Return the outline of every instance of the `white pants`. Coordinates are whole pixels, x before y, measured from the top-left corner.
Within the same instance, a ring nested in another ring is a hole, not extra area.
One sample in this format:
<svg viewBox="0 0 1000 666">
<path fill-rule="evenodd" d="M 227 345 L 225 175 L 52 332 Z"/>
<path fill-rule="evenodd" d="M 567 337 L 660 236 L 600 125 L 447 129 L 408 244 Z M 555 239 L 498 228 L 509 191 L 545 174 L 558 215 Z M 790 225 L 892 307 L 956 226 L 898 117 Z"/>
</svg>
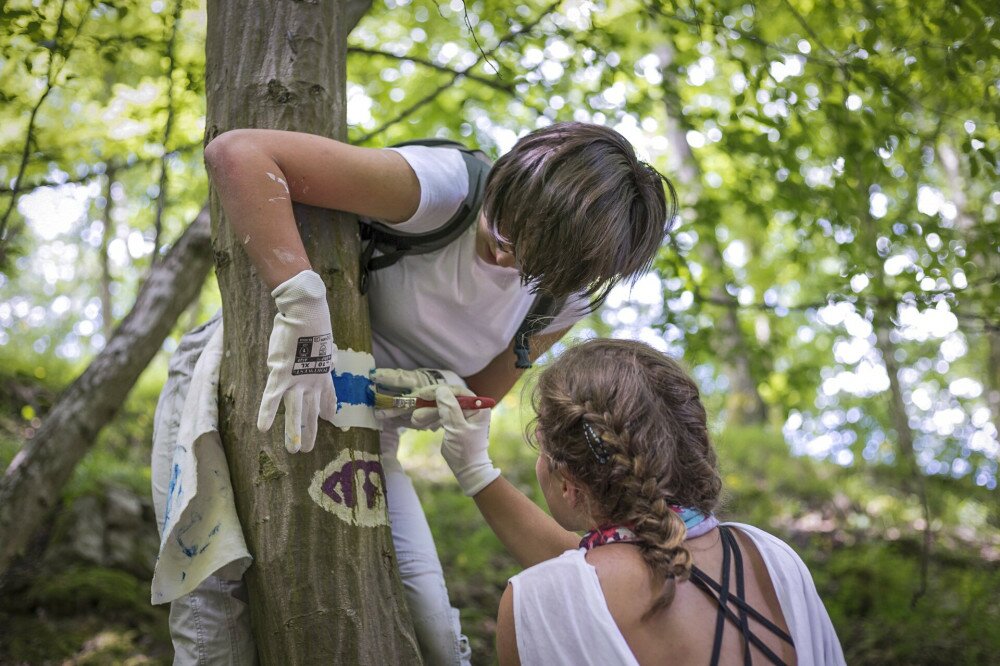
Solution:
<svg viewBox="0 0 1000 666">
<path fill-rule="evenodd" d="M 468 664 L 470 656 L 468 641 L 461 635 L 458 610 L 451 607 L 442 570 L 430 530 L 412 483 L 397 459 L 398 433 L 384 432 L 381 443 L 391 530 L 404 591 L 424 662 L 427 666 Z M 256 664 L 257 658 L 251 630 L 247 588 L 243 579 L 229 580 L 224 570 L 199 585 L 193 592 L 171 603 L 170 631 L 175 651 L 174 664 L 225 665 Z M 170 363 L 169 373 L 155 414 L 152 463 L 152 492 L 159 530 L 162 526 L 173 455 L 184 400 L 195 363 L 215 328 L 214 320 L 184 336 Z"/>
</svg>

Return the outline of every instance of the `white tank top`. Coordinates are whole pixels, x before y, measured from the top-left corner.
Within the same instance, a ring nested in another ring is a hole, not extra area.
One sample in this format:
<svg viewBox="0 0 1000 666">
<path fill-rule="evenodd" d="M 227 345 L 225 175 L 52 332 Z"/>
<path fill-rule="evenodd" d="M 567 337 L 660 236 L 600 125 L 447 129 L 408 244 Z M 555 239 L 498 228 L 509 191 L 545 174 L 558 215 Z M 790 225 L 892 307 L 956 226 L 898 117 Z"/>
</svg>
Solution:
<svg viewBox="0 0 1000 666">
<path fill-rule="evenodd" d="M 584 558 L 585 550 L 568 550 L 560 556 L 534 566 L 511 578 L 517 646 L 521 663 L 525 666 L 585 666 L 638 665 L 608 608 L 596 571 Z M 831 621 L 806 566 L 792 549 L 778 538 L 753 526 L 737 523 L 724 523 L 740 530 L 753 541 L 767 568 L 785 620 L 795 644 L 797 663 L 805 665 L 845 665 L 843 653 Z"/>
<path fill-rule="evenodd" d="M 511 578 L 517 646 L 520 660 L 524 666 L 582 666 L 639 665 L 608 609 L 595 568 L 586 562 L 583 549 L 567 551 L 560 556 L 534 566 Z"/>
</svg>

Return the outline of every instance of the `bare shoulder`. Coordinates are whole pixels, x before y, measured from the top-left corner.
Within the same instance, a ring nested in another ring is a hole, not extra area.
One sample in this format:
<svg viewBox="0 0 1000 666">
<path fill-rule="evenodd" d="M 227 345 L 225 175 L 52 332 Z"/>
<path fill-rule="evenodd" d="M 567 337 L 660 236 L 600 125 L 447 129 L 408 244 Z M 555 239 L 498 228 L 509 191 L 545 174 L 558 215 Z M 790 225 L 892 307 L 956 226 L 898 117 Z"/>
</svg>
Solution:
<svg viewBox="0 0 1000 666">
<path fill-rule="evenodd" d="M 499 663 L 503 666 L 519 666 L 520 662 L 517 646 L 513 599 L 514 589 L 509 583 L 501 598 L 497 619 L 496 646 Z"/>
<path fill-rule="evenodd" d="M 594 567 L 609 609 L 620 625 L 635 620 L 641 613 L 635 609 L 644 610 L 652 600 L 649 570 L 638 548 L 634 546 L 623 544 L 613 544 L 589 550 L 585 557 L 587 563 Z"/>
</svg>

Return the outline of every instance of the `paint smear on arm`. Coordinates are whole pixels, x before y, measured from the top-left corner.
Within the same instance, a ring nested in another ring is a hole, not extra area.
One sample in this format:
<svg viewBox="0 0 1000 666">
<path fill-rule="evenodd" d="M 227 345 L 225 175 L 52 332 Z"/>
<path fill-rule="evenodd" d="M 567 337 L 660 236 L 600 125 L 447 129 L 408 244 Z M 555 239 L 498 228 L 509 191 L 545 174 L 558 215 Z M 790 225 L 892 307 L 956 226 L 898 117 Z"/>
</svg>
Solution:
<svg viewBox="0 0 1000 666">
<path fill-rule="evenodd" d="M 275 257 L 283 264 L 287 264 L 294 263 L 298 261 L 305 261 L 308 263 L 307 259 L 299 256 L 293 252 L 282 248 L 276 248 L 272 250 Z"/>
<path fill-rule="evenodd" d="M 272 173 L 267 172 L 267 176 L 273 181 L 281 184 L 284 189 L 286 194 L 288 194 L 289 190 L 286 182 L 283 178 L 279 177 Z"/>
</svg>

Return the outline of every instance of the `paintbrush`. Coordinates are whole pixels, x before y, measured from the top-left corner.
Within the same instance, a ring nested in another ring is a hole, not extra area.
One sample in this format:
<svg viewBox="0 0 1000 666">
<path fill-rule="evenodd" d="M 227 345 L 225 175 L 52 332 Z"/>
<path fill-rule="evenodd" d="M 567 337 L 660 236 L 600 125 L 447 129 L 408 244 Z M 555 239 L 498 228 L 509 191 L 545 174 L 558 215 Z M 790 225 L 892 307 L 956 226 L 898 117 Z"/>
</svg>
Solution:
<svg viewBox="0 0 1000 666">
<path fill-rule="evenodd" d="M 397 396 L 374 392 L 374 408 L 379 409 L 398 409 L 411 410 L 421 408 L 437 408 L 437 401 L 429 400 L 412 396 Z M 492 409 L 496 404 L 496 400 L 487 397 L 473 396 L 454 396 L 462 410 Z"/>
</svg>

